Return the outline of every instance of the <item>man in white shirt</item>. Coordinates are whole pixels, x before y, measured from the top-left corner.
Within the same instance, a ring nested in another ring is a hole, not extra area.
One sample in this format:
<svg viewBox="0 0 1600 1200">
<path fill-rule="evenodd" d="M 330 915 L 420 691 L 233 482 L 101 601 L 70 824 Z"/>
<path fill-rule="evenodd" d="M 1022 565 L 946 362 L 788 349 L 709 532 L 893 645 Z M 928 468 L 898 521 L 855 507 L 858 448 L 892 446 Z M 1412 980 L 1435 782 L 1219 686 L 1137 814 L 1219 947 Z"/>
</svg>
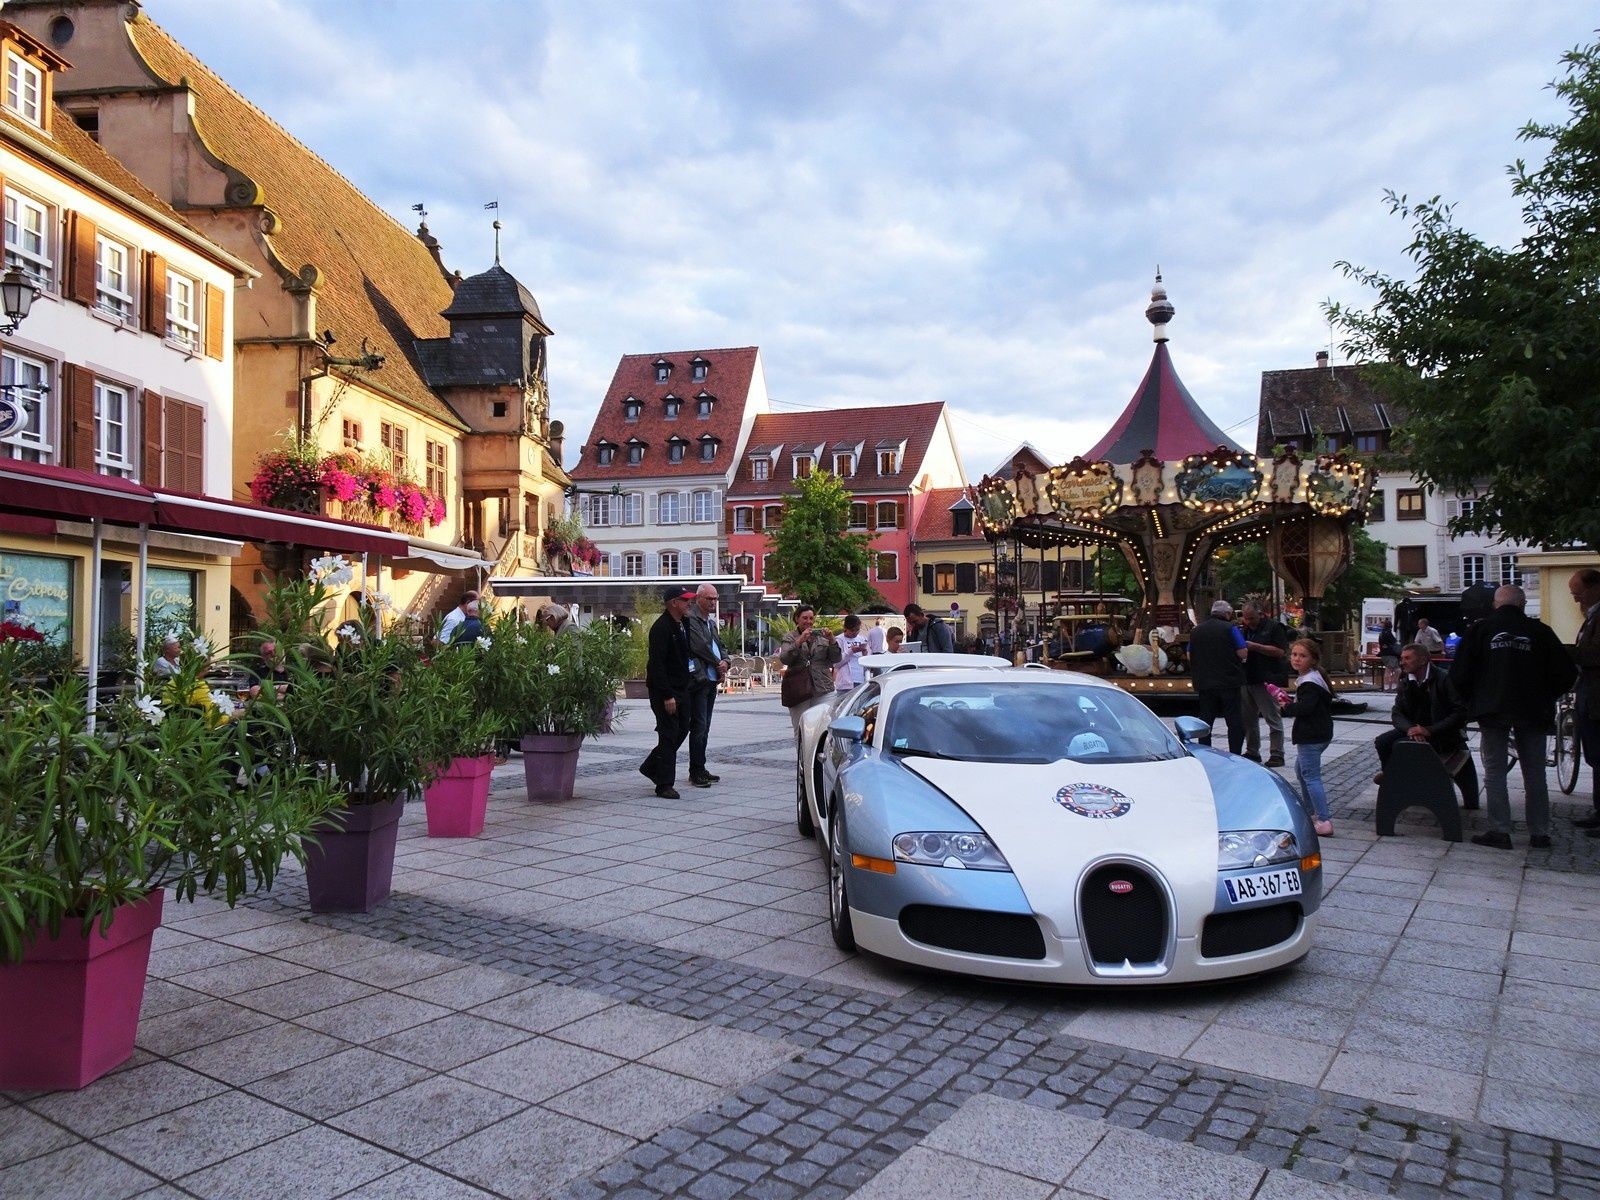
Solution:
<svg viewBox="0 0 1600 1200">
<path fill-rule="evenodd" d="M 1427 618 L 1419 618 L 1416 633 L 1413 639 L 1414 643 L 1424 648 L 1430 656 L 1437 656 L 1442 654 L 1444 650 L 1444 640 L 1437 630 L 1432 628 Z"/>
<path fill-rule="evenodd" d="M 871 654 L 881 654 L 887 651 L 886 632 L 881 617 L 877 617 L 866 635 L 867 643 L 867 652 Z"/>
<path fill-rule="evenodd" d="M 469 590 L 463 596 L 457 607 L 448 612 L 441 625 L 437 639 L 440 645 L 448 646 L 456 629 L 471 615 L 476 615 L 479 593 L 475 590 Z"/>
<path fill-rule="evenodd" d="M 865 678 L 861 660 L 869 651 L 869 637 L 861 633 L 861 618 L 855 614 L 849 614 L 844 618 L 842 634 L 836 639 L 841 651 L 841 660 L 834 672 L 835 691 L 847 692 L 862 684 Z"/>
</svg>

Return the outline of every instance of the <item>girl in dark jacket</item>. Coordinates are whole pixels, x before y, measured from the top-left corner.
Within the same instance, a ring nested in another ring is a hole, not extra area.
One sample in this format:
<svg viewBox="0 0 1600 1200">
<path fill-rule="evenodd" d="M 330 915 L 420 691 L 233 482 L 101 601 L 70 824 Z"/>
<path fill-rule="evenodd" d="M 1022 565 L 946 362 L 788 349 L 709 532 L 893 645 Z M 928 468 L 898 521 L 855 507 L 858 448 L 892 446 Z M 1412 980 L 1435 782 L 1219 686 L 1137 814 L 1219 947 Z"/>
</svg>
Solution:
<svg viewBox="0 0 1600 1200">
<path fill-rule="evenodd" d="M 1289 653 L 1290 664 L 1297 677 L 1297 687 L 1293 698 L 1284 692 L 1280 703 L 1283 713 L 1294 718 L 1291 738 L 1296 750 L 1296 773 L 1304 801 L 1314 814 L 1314 828 L 1319 837 L 1332 837 L 1333 828 L 1321 775 L 1321 758 L 1331 741 L 1333 729 L 1331 688 L 1320 670 L 1320 649 L 1315 641 L 1300 638 L 1291 645 Z"/>
</svg>

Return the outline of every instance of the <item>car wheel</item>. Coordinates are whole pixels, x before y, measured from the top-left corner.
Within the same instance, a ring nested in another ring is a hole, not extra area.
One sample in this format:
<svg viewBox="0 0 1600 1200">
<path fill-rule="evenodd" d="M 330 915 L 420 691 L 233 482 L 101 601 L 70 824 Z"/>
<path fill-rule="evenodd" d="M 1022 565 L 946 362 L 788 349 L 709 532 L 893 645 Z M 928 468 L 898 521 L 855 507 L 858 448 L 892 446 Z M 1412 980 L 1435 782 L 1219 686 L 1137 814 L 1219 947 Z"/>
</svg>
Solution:
<svg viewBox="0 0 1600 1200">
<path fill-rule="evenodd" d="M 796 825 L 800 836 L 809 839 L 815 836 L 815 827 L 812 820 L 806 795 L 803 772 L 797 756 L 795 787 L 796 797 Z"/>
<path fill-rule="evenodd" d="M 832 808 L 829 823 L 829 918 L 830 932 L 837 946 L 847 952 L 855 951 L 856 946 L 850 914 L 845 880 L 844 849 L 841 843 L 838 812 L 839 807 L 836 803 Z"/>
</svg>

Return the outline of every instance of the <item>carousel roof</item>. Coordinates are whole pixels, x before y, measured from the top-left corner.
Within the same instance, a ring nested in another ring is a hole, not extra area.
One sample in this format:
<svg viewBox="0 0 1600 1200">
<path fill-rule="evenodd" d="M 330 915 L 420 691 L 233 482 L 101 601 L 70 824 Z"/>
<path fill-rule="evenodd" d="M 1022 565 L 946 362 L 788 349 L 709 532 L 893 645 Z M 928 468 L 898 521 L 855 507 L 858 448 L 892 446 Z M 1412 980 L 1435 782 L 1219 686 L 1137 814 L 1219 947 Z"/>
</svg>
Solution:
<svg viewBox="0 0 1600 1200">
<path fill-rule="evenodd" d="M 1244 450 L 1204 414 L 1175 371 L 1168 351 L 1166 325 L 1174 312 L 1158 273 L 1146 315 L 1154 328 L 1155 348 L 1149 368 L 1135 394 L 1108 432 L 1083 456 L 1088 460 L 1132 463 L 1148 451 L 1163 462 L 1177 462 L 1192 454 L 1207 453 L 1221 446 L 1236 451 Z"/>
</svg>

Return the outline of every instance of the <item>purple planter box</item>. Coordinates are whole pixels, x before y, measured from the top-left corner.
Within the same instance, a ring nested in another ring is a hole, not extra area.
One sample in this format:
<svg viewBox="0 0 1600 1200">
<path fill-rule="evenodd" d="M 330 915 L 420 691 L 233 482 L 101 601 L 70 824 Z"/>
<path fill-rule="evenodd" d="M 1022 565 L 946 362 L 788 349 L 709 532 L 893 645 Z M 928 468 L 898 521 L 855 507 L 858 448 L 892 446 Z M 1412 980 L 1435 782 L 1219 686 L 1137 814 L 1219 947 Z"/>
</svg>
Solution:
<svg viewBox="0 0 1600 1200">
<path fill-rule="evenodd" d="M 522 736 L 521 746 L 527 792 L 529 801 L 566 801 L 571 799 L 574 790 L 577 765 L 582 736 L 578 734 L 531 734 Z"/>
<path fill-rule="evenodd" d="M 477 837 L 484 828 L 494 755 L 455 758 L 425 791 L 424 800 L 426 808 L 428 836 L 432 838 Z"/>
<path fill-rule="evenodd" d="M 141 900 L 116 909 L 110 927 L 84 935 L 83 920 L 64 921 L 58 937 L 42 933 L 27 949 L 22 963 L 0 965 L 0 1091 L 80 1089 L 132 1057 L 153 934 L 161 921 L 164 893 L 158 889 Z"/>
<path fill-rule="evenodd" d="M 306 874 L 311 907 L 313 912 L 370 911 L 390 895 L 399 817 L 403 808 L 403 797 L 375 803 L 353 805 L 334 813 L 315 831 L 319 845 L 307 847 Z"/>
</svg>

